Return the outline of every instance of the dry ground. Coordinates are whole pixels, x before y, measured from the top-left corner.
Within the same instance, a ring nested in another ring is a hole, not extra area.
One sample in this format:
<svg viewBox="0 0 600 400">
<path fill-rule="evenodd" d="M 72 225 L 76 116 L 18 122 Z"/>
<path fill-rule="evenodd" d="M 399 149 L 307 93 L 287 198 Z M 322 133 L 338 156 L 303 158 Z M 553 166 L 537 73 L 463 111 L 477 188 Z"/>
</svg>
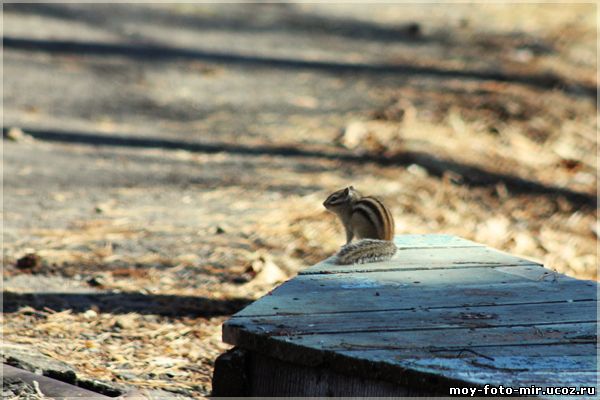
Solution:
<svg viewBox="0 0 600 400">
<path fill-rule="evenodd" d="M 154 5 L 88 7 L 83 5 L 5 6 L 5 112 L 4 171 L 4 341 L 30 346 L 73 366 L 82 376 L 197 397 L 208 395 L 214 358 L 227 347 L 220 340 L 220 324 L 232 313 L 305 267 L 334 253 L 344 238 L 339 223 L 320 206 L 327 193 L 350 184 L 379 196 L 392 208 L 398 233 L 451 233 L 542 262 L 549 268 L 583 279 L 597 279 L 596 170 L 596 50 L 595 5 L 543 5 L 517 6 L 352 6 L 296 5 L 282 6 Z M 159 60 L 134 54 L 146 45 Z"/>
</svg>

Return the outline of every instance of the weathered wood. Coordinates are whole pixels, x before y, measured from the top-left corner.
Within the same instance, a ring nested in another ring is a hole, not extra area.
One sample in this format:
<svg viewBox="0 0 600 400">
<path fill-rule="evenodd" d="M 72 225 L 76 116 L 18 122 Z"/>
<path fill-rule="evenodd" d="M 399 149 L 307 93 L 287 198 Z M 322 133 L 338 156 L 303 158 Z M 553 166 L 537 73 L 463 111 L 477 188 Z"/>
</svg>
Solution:
<svg viewBox="0 0 600 400">
<path fill-rule="evenodd" d="M 494 386 L 527 387 L 531 385 L 542 387 L 554 386 L 597 387 L 597 357 L 595 351 L 588 355 L 568 356 L 547 356 L 537 357 L 516 355 L 506 356 L 485 357 L 477 353 L 482 349 L 478 348 L 476 353 L 470 353 L 463 350 L 460 357 L 442 357 L 438 355 L 434 358 L 404 358 L 398 362 L 397 357 L 391 358 L 389 352 L 341 352 L 353 360 L 364 360 L 371 364 L 383 364 L 388 366 L 390 362 L 400 364 L 397 369 L 384 369 L 381 376 L 387 380 L 395 379 L 399 382 L 406 382 L 401 378 L 394 378 L 401 373 L 395 371 L 411 371 L 411 375 L 415 374 L 430 377 L 442 377 L 449 382 L 463 382 L 462 385 L 481 386 L 488 384 Z M 514 354 L 521 354 L 521 350 L 528 347 L 520 345 Z"/>
<path fill-rule="evenodd" d="M 597 322 L 586 322 L 555 324 L 537 324 L 529 326 L 514 326 L 444 329 L 418 329 L 399 331 L 351 332 L 297 335 L 292 332 L 288 335 L 270 335 L 258 326 L 240 326 L 232 325 L 224 337 L 225 341 L 253 350 L 259 350 L 267 354 L 289 353 L 290 357 L 286 359 L 292 362 L 298 346 L 309 347 L 323 352 L 332 351 L 396 350 L 422 348 L 427 349 L 452 349 L 482 346 L 521 346 L 537 344 L 595 343 Z M 305 355 L 300 354 L 298 360 Z M 593 320 L 596 318 L 587 316 Z"/>
<path fill-rule="evenodd" d="M 232 317 L 223 327 L 223 340 L 248 350 L 256 358 L 269 357 L 294 366 L 301 377 L 285 376 L 274 386 L 262 381 L 260 395 L 307 395 L 298 391 L 298 382 L 319 387 L 314 393 L 322 396 L 323 388 L 314 378 L 317 370 L 326 368 L 329 373 L 346 376 L 335 384 L 353 388 L 348 392 L 340 391 L 338 395 L 357 395 L 361 390 L 354 386 L 355 379 L 373 380 L 385 385 L 419 392 L 449 394 L 448 387 L 494 385 L 595 386 L 597 373 L 597 283 L 573 279 L 546 269 L 536 263 L 447 236 L 412 235 L 395 239 L 401 249 L 396 257 L 388 262 L 349 266 L 335 266 L 328 260 L 308 269 Z"/>
<path fill-rule="evenodd" d="M 556 344 L 568 344 L 581 345 L 586 340 L 590 350 L 595 346 L 597 325 L 593 323 L 581 324 L 544 325 L 525 327 L 462 329 L 450 333 L 446 330 L 427 330 L 396 332 L 371 332 L 365 333 L 292 336 L 271 336 L 269 340 L 264 340 L 267 336 L 242 334 L 234 340 L 241 346 L 295 364 L 310 366 L 326 365 L 342 374 L 357 375 L 368 378 L 375 376 L 385 381 L 415 388 L 432 388 L 434 384 L 443 387 L 486 384 L 499 385 L 511 384 L 519 378 L 520 385 L 534 384 L 542 386 L 571 384 L 579 379 L 578 386 L 593 386 L 596 372 L 575 371 L 570 379 L 559 363 L 554 369 L 541 372 L 536 370 L 537 366 L 551 367 L 552 361 L 544 361 L 545 356 L 530 357 L 530 361 L 520 360 L 519 367 L 507 374 L 503 366 L 507 359 L 500 358 L 497 366 L 495 356 L 488 356 L 483 353 L 488 347 L 499 348 L 506 354 L 517 356 L 532 346 L 545 347 L 547 356 Z M 588 369 L 597 364 L 594 353 L 578 361 L 567 361 L 565 365 L 587 365 Z M 447 359 L 457 359 L 469 356 L 469 364 L 456 364 L 457 370 L 448 369 Z M 407 352 L 421 352 L 419 357 L 406 358 Z M 431 364 L 419 365 L 418 359 L 427 359 Z M 523 370 L 522 366 L 529 362 L 531 369 Z M 438 360 L 438 367 L 434 368 L 434 358 Z M 484 380 L 473 378 L 484 375 Z M 558 356 L 550 356 L 553 361 Z"/>
<path fill-rule="evenodd" d="M 414 366 L 416 368 L 428 368 L 434 370 L 444 369 L 467 370 L 474 366 L 492 370 L 510 372 L 524 372 L 524 371 L 561 373 L 566 372 L 595 372 L 597 368 L 597 358 L 595 354 L 566 357 L 553 356 L 543 357 L 507 356 L 497 356 L 492 359 L 481 357 L 440 359 L 439 357 L 426 359 L 405 360 L 405 364 Z M 557 366 L 560 366 L 560 371 L 557 370 Z"/>
<path fill-rule="evenodd" d="M 397 247 L 401 249 L 406 248 L 433 248 L 437 247 L 441 248 L 464 247 L 484 247 L 483 245 L 457 236 L 444 234 L 407 234 L 405 235 L 399 235 L 395 236 L 394 241 Z"/>
<path fill-rule="evenodd" d="M 392 310 L 465 306 L 519 304 L 591 300 L 596 299 L 596 285 L 591 282 L 578 281 L 559 275 L 557 279 L 553 274 L 547 274 L 546 270 L 537 267 L 525 272 L 533 272 L 531 280 L 519 273 L 507 273 L 496 268 L 485 268 L 473 270 L 466 273 L 462 270 L 448 270 L 442 273 L 438 271 L 396 271 L 384 273 L 363 273 L 338 275 L 300 276 L 283 284 L 266 296 L 237 313 L 232 320 L 243 316 L 314 314 L 337 312 Z M 509 269 L 518 272 L 514 268 Z"/>
<path fill-rule="evenodd" d="M 383 262 L 348 265 L 338 265 L 334 263 L 332 257 L 301 272 L 299 275 L 322 274 L 367 272 L 402 270 L 469 268 L 527 265 L 540 265 L 532 261 L 528 260 L 482 246 L 473 246 L 464 248 L 458 247 L 403 248 L 399 250 L 391 260 Z"/>
<path fill-rule="evenodd" d="M 41 393 L 45 396 L 56 399 L 71 398 L 98 399 L 110 399 L 110 397 L 94 392 L 66 383 L 41 375 L 35 374 L 28 371 L 16 368 L 9 365 L 2 364 L 3 374 L 3 381 L 14 380 L 24 382 L 28 384 L 33 384 L 37 382 Z"/>
<path fill-rule="evenodd" d="M 212 379 L 212 383 L 213 389 L 212 396 L 221 397 L 241 397 L 249 395 L 249 389 L 250 381 L 247 373 L 248 369 L 247 355 L 248 351 L 235 347 L 220 355 L 215 361 L 214 373 Z"/>
<path fill-rule="evenodd" d="M 38 375 L 42 375 L 46 377 L 97 393 L 110 397 L 114 397 L 131 392 L 132 388 L 125 384 L 114 382 L 107 382 L 82 375 L 72 366 L 66 363 L 52 358 L 41 353 L 30 345 L 17 344 L 4 341 L 0 346 L 0 354 L 3 363 L 16 368 L 20 371 L 24 370 Z"/>
<path fill-rule="evenodd" d="M 501 357 L 511 357 L 517 355 L 524 357 L 550 357 L 583 356 L 595 355 L 597 351 L 597 344 L 589 340 L 587 343 L 575 343 L 571 342 L 564 344 L 542 343 L 530 343 L 526 345 L 515 345 L 511 346 L 503 345 L 498 346 L 488 345 L 464 347 L 438 348 L 403 348 L 394 350 L 394 356 L 398 358 L 409 359 L 430 358 L 437 357 L 441 359 L 454 358 L 473 358 L 479 357 L 486 359 Z M 381 351 L 377 350 L 364 350 L 365 356 L 373 360 L 383 360 L 390 355 L 385 348 Z M 351 353 L 358 356 L 363 351 Z"/>
<path fill-rule="evenodd" d="M 297 364 L 287 363 L 274 358 L 255 353 L 251 354 L 248 372 L 249 390 L 243 395 L 259 397 L 263 396 L 292 397 L 341 397 L 346 396 L 377 397 L 427 395 L 443 394 L 431 390 L 425 392 L 395 384 L 362 377 L 361 375 L 350 376 L 337 373 L 325 367 L 311 368 Z"/>
<path fill-rule="evenodd" d="M 588 319 L 596 312 L 597 305 L 595 299 L 587 301 L 489 306 L 449 307 L 435 309 L 418 307 L 407 310 L 361 311 L 342 313 L 328 313 L 255 317 L 237 317 L 231 320 L 228 327 L 238 326 L 250 331 L 258 329 L 265 334 L 276 336 L 327 333 L 377 332 L 429 329 L 470 328 L 512 326 L 532 326 L 538 324 L 592 322 Z"/>
</svg>

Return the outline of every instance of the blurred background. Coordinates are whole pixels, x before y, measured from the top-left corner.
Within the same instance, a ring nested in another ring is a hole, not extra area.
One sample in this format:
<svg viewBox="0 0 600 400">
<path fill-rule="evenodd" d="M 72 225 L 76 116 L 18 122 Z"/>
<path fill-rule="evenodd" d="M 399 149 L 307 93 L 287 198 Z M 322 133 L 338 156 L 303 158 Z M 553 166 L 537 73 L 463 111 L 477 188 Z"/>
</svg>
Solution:
<svg viewBox="0 0 600 400">
<path fill-rule="evenodd" d="M 597 279 L 596 171 L 597 143 L 596 6 L 592 4 L 465 5 L 187 4 L 4 4 L 3 184 L 4 340 L 16 349 L 29 349 L 68 363 L 81 380 L 97 380 L 174 393 L 185 398 L 208 395 L 214 358 L 227 347 L 220 342 L 220 325 L 228 316 L 300 270 L 334 253 L 344 241 L 342 226 L 320 205 L 331 191 L 350 185 L 385 200 L 396 218 L 396 233 L 444 233 L 457 235 L 544 263 L 547 268 L 583 279 Z"/>
</svg>

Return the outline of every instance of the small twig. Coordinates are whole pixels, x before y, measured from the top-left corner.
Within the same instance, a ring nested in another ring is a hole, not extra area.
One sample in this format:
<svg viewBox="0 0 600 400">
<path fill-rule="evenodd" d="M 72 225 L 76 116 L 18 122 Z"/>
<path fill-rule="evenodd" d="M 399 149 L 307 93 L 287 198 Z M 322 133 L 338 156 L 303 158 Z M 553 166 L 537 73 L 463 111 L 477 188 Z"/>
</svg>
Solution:
<svg viewBox="0 0 600 400">
<path fill-rule="evenodd" d="M 37 395 L 42 399 L 46 397 L 45 396 L 41 391 L 38 381 L 34 380 L 33 381 L 33 386 L 35 390 Z"/>
<path fill-rule="evenodd" d="M 558 280 L 558 275 L 556 271 L 551 271 L 553 272 L 543 272 L 543 274 L 539 276 L 538 281 L 545 281 L 546 279 L 546 278 L 550 277 L 552 283 L 556 283 Z"/>
<path fill-rule="evenodd" d="M 542 330 L 536 326 L 534 326 L 535 333 L 540 337 L 544 337 L 544 334 Z"/>
<path fill-rule="evenodd" d="M 429 349 L 429 351 L 433 353 L 438 352 L 452 352 L 459 351 L 457 358 L 460 358 L 461 356 L 464 352 L 468 352 L 481 357 L 487 359 L 491 361 L 495 361 L 495 359 L 494 358 L 477 352 L 471 349 L 465 348 L 461 348 L 463 349 Z"/>
</svg>

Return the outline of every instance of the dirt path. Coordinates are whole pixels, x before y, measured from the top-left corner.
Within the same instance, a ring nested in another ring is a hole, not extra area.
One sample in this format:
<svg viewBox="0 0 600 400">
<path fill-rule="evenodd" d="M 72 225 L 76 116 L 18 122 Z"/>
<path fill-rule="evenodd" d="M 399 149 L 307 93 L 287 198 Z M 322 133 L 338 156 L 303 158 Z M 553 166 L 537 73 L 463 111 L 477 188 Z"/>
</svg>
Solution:
<svg viewBox="0 0 600 400">
<path fill-rule="evenodd" d="M 398 233 L 452 233 L 542 261 L 551 267 L 584 278 L 595 277 L 596 159 L 589 149 L 595 147 L 595 32 L 593 14 L 584 6 L 471 7 L 454 5 L 424 9 L 417 6 L 237 5 L 110 5 L 8 4 L 4 6 L 4 134 L 4 221 L 5 340 L 31 346 L 74 366 L 80 375 L 142 387 L 165 389 L 186 396 L 207 395 L 213 359 L 223 349 L 218 330 L 224 318 L 299 270 L 333 253 L 341 241 L 341 229 L 320 205 L 327 192 L 348 184 L 371 189 L 393 206 Z M 16 261 L 31 253 L 30 263 Z"/>
</svg>

